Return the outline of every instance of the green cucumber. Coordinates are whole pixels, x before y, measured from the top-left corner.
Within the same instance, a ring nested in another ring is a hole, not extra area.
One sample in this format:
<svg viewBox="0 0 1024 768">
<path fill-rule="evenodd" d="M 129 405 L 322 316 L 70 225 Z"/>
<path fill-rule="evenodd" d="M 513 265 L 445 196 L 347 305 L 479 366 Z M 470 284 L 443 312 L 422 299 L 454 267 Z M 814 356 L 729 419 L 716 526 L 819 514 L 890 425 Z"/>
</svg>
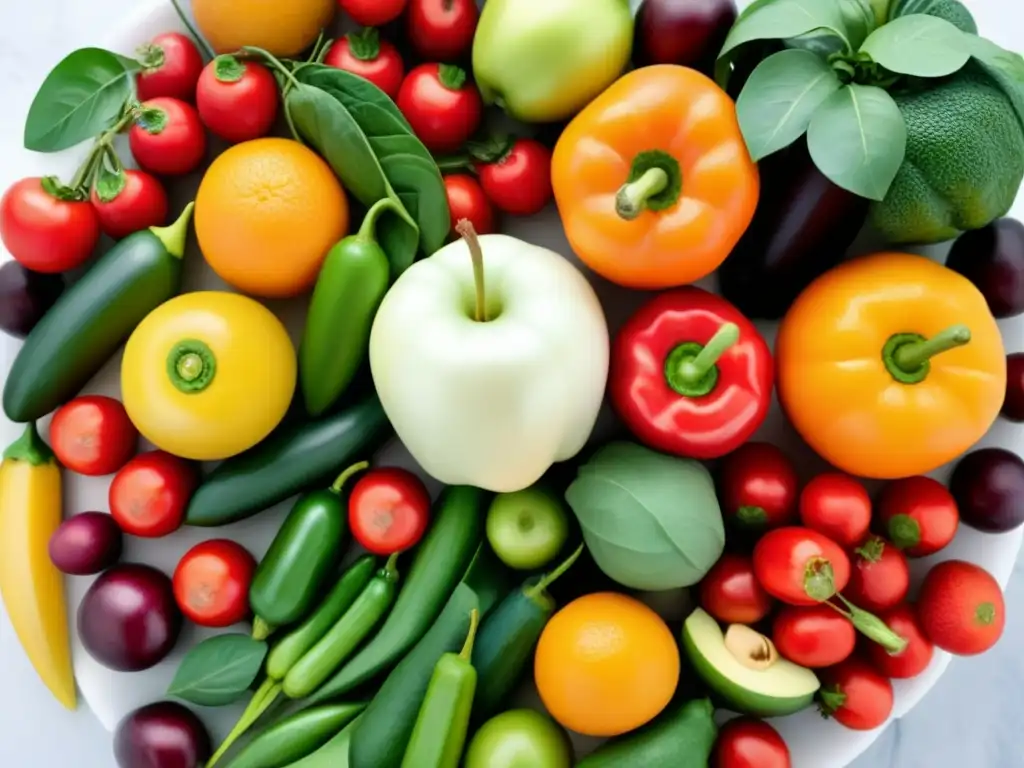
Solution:
<svg viewBox="0 0 1024 768">
<path fill-rule="evenodd" d="M 478 597 L 466 584 L 459 584 L 431 628 L 387 677 L 361 717 L 359 726 L 353 734 L 349 757 L 351 768 L 400 768 L 409 741 L 436 665 L 445 653 L 458 653 L 465 643 L 470 628 L 472 612 L 479 609 Z"/>
<path fill-rule="evenodd" d="M 288 768 L 349 768 L 351 764 L 349 759 L 351 739 L 360 721 L 360 716 L 343 728 L 337 735 L 318 750 L 297 762 L 291 764 Z"/>
<path fill-rule="evenodd" d="M 316 692 L 309 700 L 314 703 L 339 697 L 387 670 L 396 663 L 421 639 L 444 608 L 446 601 L 465 574 L 484 537 L 485 491 L 467 486 L 454 486 L 446 489 L 438 503 L 433 521 L 424 539 L 417 548 L 405 582 L 387 619 L 373 639 Z"/>
<path fill-rule="evenodd" d="M 342 468 L 357 458 L 374 452 L 392 432 L 378 398 L 372 396 L 349 408 L 315 421 L 285 425 L 255 447 L 220 464 L 202 483 L 191 498 L 186 513 L 186 525 L 206 527 L 219 526 L 241 520 L 267 509 L 301 491 L 329 483 Z"/>
<path fill-rule="evenodd" d="M 228 764 L 228 768 L 284 768 L 315 753 L 335 737 L 365 709 L 366 703 L 328 705 L 301 711 L 265 730 L 248 743 Z"/>
<path fill-rule="evenodd" d="M 182 281 L 184 247 L 193 206 L 190 202 L 176 223 L 168 227 L 142 230 L 124 238 L 98 259 L 80 280 L 67 289 L 27 337 L 14 362 L 3 388 L 3 411 L 12 422 L 23 423 L 36 421 L 76 396 L 112 357 L 149 313 L 179 293 Z"/>
</svg>

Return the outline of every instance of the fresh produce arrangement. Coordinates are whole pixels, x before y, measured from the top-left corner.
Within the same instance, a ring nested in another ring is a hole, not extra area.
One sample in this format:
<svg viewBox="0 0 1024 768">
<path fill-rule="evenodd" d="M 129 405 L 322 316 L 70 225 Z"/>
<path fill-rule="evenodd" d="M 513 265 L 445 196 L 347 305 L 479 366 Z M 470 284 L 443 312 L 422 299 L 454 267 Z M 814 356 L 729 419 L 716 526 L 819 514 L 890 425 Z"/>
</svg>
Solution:
<svg viewBox="0 0 1024 768">
<path fill-rule="evenodd" d="M 891 681 L 918 678 L 945 653 L 966 657 L 990 650 L 1004 634 L 1007 607 L 997 578 L 950 547 L 959 534 L 996 537 L 1024 527 L 1024 459 L 984 439 L 997 421 L 1024 423 L 1024 360 L 1004 322 L 1024 314 L 1024 224 L 1006 217 L 1024 179 L 1024 59 L 981 36 L 966 5 L 944 0 L 641 0 L 635 16 L 627 0 L 293 0 L 288 9 L 252 0 L 172 0 L 183 27 L 156 36 L 130 56 L 92 47 L 69 53 L 42 83 L 25 121 L 25 149 L 49 154 L 89 144 L 75 175 L 15 180 L 0 200 L 0 331 L 22 342 L 3 386 L 3 414 L 21 430 L 0 463 L 0 598 L 41 681 L 66 708 L 77 706 L 71 633 L 95 664 L 121 674 L 152 670 L 179 650 L 164 698 L 126 714 L 113 737 L 118 768 L 790 768 L 795 754 L 773 720 L 814 708 L 851 731 L 873 731 L 889 721 L 898 694 Z M 527 221 L 557 211 L 574 256 L 501 233 L 511 216 Z M 136 557 L 131 538 L 173 541 L 183 529 L 206 534 L 166 572 Z M 61 491 L 76 475 L 104 485 L 106 508 L 74 509 Z M 196 710 L 240 705 L 227 737 L 214 740 Z M 268 547 L 242 544 L 238 528 L 255 516 L 274 527 Z M 80 603 L 68 606 L 65 578 L 92 578 Z M 908 247 L 950 241 L 945 260 L 908 251 Z M 97 392 L 96 375 L 114 364 L 120 387 Z M 849 254 L 865 226 L 881 245 Z M 399 443 L 410 461 L 381 460 L 381 448 Z M 188 623 L 207 631 L 187 648 Z"/>
</svg>

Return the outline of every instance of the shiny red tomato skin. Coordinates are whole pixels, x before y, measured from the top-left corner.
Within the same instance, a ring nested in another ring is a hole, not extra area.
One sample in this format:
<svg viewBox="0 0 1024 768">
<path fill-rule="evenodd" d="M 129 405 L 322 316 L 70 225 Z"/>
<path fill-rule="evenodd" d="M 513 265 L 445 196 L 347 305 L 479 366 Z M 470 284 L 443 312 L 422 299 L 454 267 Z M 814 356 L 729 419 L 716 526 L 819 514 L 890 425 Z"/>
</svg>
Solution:
<svg viewBox="0 0 1024 768">
<path fill-rule="evenodd" d="M 195 43 L 184 34 L 172 32 L 158 35 L 149 43 L 141 47 L 138 52 L 143 68 L 137 76 L 137 98 L 141 101 L 162 97 L 168 97 L 189 101 L 195 98 L 197 82 L 204 66 L 202 56 Z M 159 62 L 158 66 L 146 67 L 148 57 L 156 57 L 152 60 Z"/>
<path fill-rule="evenodd" d="M 448 199 L 453 233 L 459 221 L 467 218 L 472 224 L 478 235 L 495 233 L 496 229 L 495 214 L 490 202 L 479 182 L 472 176 L 465 174 L 456 174 L 444 177 Z"/>
<path fill-rule="evenodd" d="M 740 529 L 758 533 L 769 529 L 794 524 L 797 519 L 796 504 L 799 491 L 799 480 L 793 464 L 783 451 L 772 444 L 761 442 L 748 442 L 723 459 L 719 476 L 719 494 L 725 520 Z"/>
<path fill-rule="evenodd" d="M 70 470 L 86 476 L 104 476 L 117 472 L 128 462 L 135 453 L 139 433 L 130 420 L 122 403 L 110 397 L 93 395 L 79 397 L 62 406 L 55 412 L 50 424 L 50 436 L 51 446 L 60 464 Z"/>
<path fill-rule="evenodd" d="M 794 663 L 811 668 L 820 668 L 832 666 L 846 660 L 856 650 L 857 632 L 848 619 L 827 605 L 802 606 L 784 606 L 773 619 L 772 639 L 781 655 Z"/>
<path fill-rule="evenodd" d="M 481 123 L 483 112 L 482 98 L 474 85 L 464 80 L 466 73 L 451 65 L 425 64 L 410 70 L 400 89 L 397 101 L 398 106 L 418 137 L 431 152 L 444 153 L 457 151 L 471 138 Z M 461 81 L 460 87 L 453 87 Z"/>
<path fill-rule="evenodd" d="M 213 539 L 196 545 L 183 555 L 174 572 L 172 582 L 176 602 L 184 615 L 199 626 L 222 628 L 241 622 L 250 615 L 248 593 L 257 565 L 255 558 L 242 546 L 231 540 Z"/>
<path fill-rule="evenodd" d="M 772 609 L 774 601 L 757 581 L 750 558 L 742 555 L 725 553 L 700 582 L 699 592 L 700 604 L 705 610 L 719 621 L 729 624 L 754 624 L 765 618 Z"/>
<path fill-rule="evenodd" d="M 918 616 L 925 634 L 936 646 L 956 655 L 968 656 L 982 653 L 994 646 L 1002 636 L 1005 629 L 1006 613 L 1005 598 L 997 580 L 983 568 L 965 561 L 953 560 L 937 564 L 927 574 L 921 588 L 917 603 Z"/>
<path fill-rule="evenodd" d="M 0 238 L 10 255 L 29 270 L 51 274 L 65 272 L 79 267 L 90 257 L 100 237 L 100 223 L 96 212 L 87 200 L 61 200 L 44 188 L 44 180 L 38 177 L 30 177 L 15 182 L 0 199 Z"/>
<path fill-rule="evenodd" d="M 349 39 L 345 37 L 338 40 L 330 47 L 323 64 L 356 74 L 373 83 L 392 99 L 396 100 L 405 76 L 405 68 L 403 59 L 397 48 L 389 42 L 383 40 L 379 41 L 379 52 L 374 59 L 361 59 L 355 55 Z"/>
<path fill-rule="evenodd" d="M 173 176 L 187 174 L 199 167 L 205 157 L 206 147 L 206 134 L 198 112 L 192 105 L 178 99 L 158 98 L 142 103 L 143 118 L 132 126 L 129 132 L 129 145 L 133 155 L 141 168 L 157 175 Z"/>
<path fill-rule="evenodd" d="M 167 194 L 162 184 L 153 176 L 143 171 L 132 169 L 124 170 L 125 186 L 116 197 L 108 201 L 104 201 L 95 187 L 91 193 L 90 200 L 98 216 L 102 231 L 113 239 L 121 239 L 132 233 L 156 226 L 162 226 L 166 224 L 169 205 Z"/>
<path fill-rule="evenodd" d="M 553 197 L 551 174 L 552 152 L 540 142 L 530 139 L 520 139 L 515 141 L 507 153 L 496 162 L 478 164 L 477 169 L 482 187 L 493 204 L 500 210 L 511 215 L 530 216 L 538 213 L 546 207 Z"/>
<path fill-rule="evenodd" d="M 960 518 L 956 501 L 947 487 L 938 481 L 923 475 L 891 481 L 883 489 L 878 498 L 876 511 L 877 529 L 910 558 L 925 557 L 940 551 L 950 544 L 956 535 Z"/>
<path fill-rule="evenodd" d="M 899 654 L 890 654 L 880 645 L 864 638 L 864 646 L 866 655 L 876 669 L 884 675 L 893 679 L 912 679 L 924 672 L 930 664 L 934 655 L 934 645 L 926 636 L 919 620 L 916 609 L 912 604 L 904 603 L 878 615 L 879 619 L 898 635 L 908 641 L 905 650 Z"/>
<path fill-rule="evenodd" d="M 217 57 L 205 67 L 200 77 L 196 92 L 198 114 L 203 124 L 215 135 L 231 143 L 239 143 L 263 137 L 270 133 L 278 114 L 279 94 L 276 82 L 269 69 L 261 63 L 250 61 L 239 61 L 230 57 Z M 230 59 L 230 64 L 219 63 Z"/>
<path fill-rule="evenodd" d="M 115 476 L 109 488 L 109 505 L 111 514 L 125 532 L 143 538 L 156 538 L 168 535 L 182 526 L 189 499 L 200 481 L 197 468 L 189 462 L 162 451 L 153 451 L 136 455 Z"/>
<path fill-rule="evenodd" d="M 427 528 L 431 502 L 429 494 L 421 479 L 411 472 L 402 468 L 388 467 L 369 471 L 354 484 L 348 501 L 349 525 L 355 539 L 372 554 L 387 555 L 407 550 L 419 542 Z"/>
<path fill-rule="evenodd" d="M 850 577 L 850 564 L 848 556 L 836 543 L 816 531 L 798 527 L 783 527 L 768 532 L 758 541 L 753 554 L 754 570 L 759 582 L 770 595 L 788 604 L 800 606 L 816 605 L 845 589 Z M 833 571 L 829 580 L 827 572 L 829 568 Z"/>
<path fill-rule="evenodd" d="M 360 25 L 367 27 L 374 27 L 381 26 L 397 19 L 405 9 L 408 0 L 338 0 L 339 7 Z"/>
<path fill-rule="evenodd" d="M 756 718 L 740 717 L 731 720 L 724 724 L 719 732 L 711 763 L 711 768 L 791 768 L 791 756 L 787 745 L 777 731 L 769 724 Z"/>
<path fill-rule="evenodd" d="M 799 507 L 801 520 L 804 526 L 817 530 L 845 548 L 854 548 L 865 539 L 870 529 L 872 507 L 869 493 L 858 480 L 840 473 L 826 473 L 813 478 L 804 488 L 800 496 Z"/>
<path fill-rule="evenodd" d="M 853 656 L 840 664 L 817 673 L 822 684 L 821 697 L 826 705 L 831 700 L 835 702 L 837 708 L 829 712 L 829 706 L 822 709 L 839 723 L 853 730 L 872 730 L 881 726 L 888 720 L 893 708 L 894 694 L 891 682 L 864 660 L 857 656 Z M 832 697 L 837 695 L 845 696 L 845 700 L 840 703 L 840 699 Z"/>
<path fill-rule="evenodd" d="M 896 606 L 904 600 L 909 590 L 910 580 L 909 564 L 905 555 L 892 544 L 877 536 L 872 536 L 855 551 L 853 556 L 850 580 L 844 592 L 844 597 L 857 606 L 867 611 L 875 613 L 885 611 Z"/>
<path fill-rule="evenodd" d="M 479 10 L 475 0 L 410 0 L 407 16 L 408 35 L 413 48 L 425 60 L 453 62 L 461 60 L 471 49 L 479 18 Z"/>
</svg>

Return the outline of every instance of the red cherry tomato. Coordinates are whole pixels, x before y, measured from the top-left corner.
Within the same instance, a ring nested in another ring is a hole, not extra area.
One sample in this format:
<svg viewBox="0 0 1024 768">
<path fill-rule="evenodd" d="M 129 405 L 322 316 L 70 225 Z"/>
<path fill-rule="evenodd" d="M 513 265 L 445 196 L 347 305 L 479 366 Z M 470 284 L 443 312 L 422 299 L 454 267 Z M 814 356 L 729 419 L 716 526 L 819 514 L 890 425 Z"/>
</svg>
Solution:
<svg viewBox="0 0 1024 768">
<path fill-rule="evenodd" d="M 770 531 L 756 544 L 753 556 L 754 570 L 758 580 L 769 594 L 786 603 L 799 606 L 816 605 L 829 599 L 846 587 L 850 574 L 850 562 L 844 551 L 832 540 L 813 530 L 797 527 L 785 527 Z"/>
<path fill-rule="evenodd" d="M 838 473 L 827 473 L 818 476 L 809 482 L 802 491 L 799 503 L 800 516 L 804 526 L 822 533 L 845 548 L 853 548 L 862 542 L 868 534 L 871 520 L 871 501 L 867 491 L 861 483 L 852 477 Z"/>
<path fill-rule="evenodd" d="M 883 489 L 878 499 L 877 508 L 878 529 L 909 557 L 915 558 L 928 556 L 941 550 L 951 543 L 959 527 L 959 512 L 955 499 L 945 485 L 929 477 L 916 476 L 890 482 Z"/>
<path fill-rule="evenodd" d="M 456 66 L 444 64 L 424 64 L 412 70 L 402 84 L 397 101 L 398 106 L 409 122 L 415 133 L 431 152 L 456 152 L 475 133 L 481 122 L 483 111 L 482 99 L 476 87 L 468 82 L 465 71 Z"/>
<path fill-rule="evenodd" d="M 822 684 L 819 694 L 822 714 L 853 730 L 872 730 L 881 726 L 888 720 L 893 708 L 894 696 L 891 682 L 859 657 L 855 656 L 836 666 L 822 671 L 818 674 Z"/>
<path fill-rule="evenodd" d="M 406 7 L 407 0 L 339 0 L 339 5 L 342 11 L 346 12 L 354 21 L 363 26 L 377 27 L 390 22 L 398 18 Z"/>
<path fill-rule="evenodd" d="M 754 718 L 743 717 L 730 720 L 720 728 L 710 768 L 791 768 L 791 757 L 787 745 L 775 729 L 766 722 Z"/>
<path fill-rule="evenodd" d="M 255 559 L 245 548 L 231 540 L 215 539 L 203 542 L 190 549 L 180 560 L 173 574 L 173 589 L 176 601 L 183 614 L 197 625 L 218 628 L 226 627 L 244 620 L 250 613 L 248 593 L 257 564 Z"/>
<path fill-rule="evenodd" d="M 483 189 L 474 177 L 467 175 L 457 174 L 446 176 L 444 180 L 447 192 L 453 233 L 459 221 L 466 219 L 472 223 L 477 234 L 492 234 L 496 228 L 494 211 Z"/>
<path fill-rule="evenodd" d="M 135 453 L 138 437 L 138 432 L 128 416 L 122 403 L 110 397 L 92 395 L 78 397 L 58 409 L 51 420 L 50 431 L 51 446 L 59 462 L 65 467 L 80 474 L 90 476 L 102 476 L 111 474 L 121 469 Z"/>
<path fill-rule="evenodd" d="M 522 139 L 516 141 L 506 153 L 495 162 L 478 164 L 477 168 L 484 191 L 497 208 L 512 215 L 529 216 L 540 212 L 553 198 L 551 175 L 551 151 L 536 140 Z"/>
<path fill-rule="evenodd" d="M 111 514 L 125 532 L 142 538 L 155 538 L 165 536 L 177 530 L 183 522 L 188 502 L 199 481 L 198 472 L 191 463 L 162 451 L 153 451 L 140 454 L 128 462 L 114 477 L 109 490 L 109 505 Z"/>
<path fill-rule="evenodd" d="M 742 555 L 728 553 L 723 555 L 705 576 L 699 586 L 700 604 L 707 612 L 723 623 L 732 624 L 753 624 L 768 616 L 774 601 L 761 586 L 755 576 L 751 559 Z"/>
<path fill-rule="evenodd" d="M 369 471 L 354 484 L 348 502 L 349 524 L 355 538 L 369 552 L 380 555 L 389 555 L 407 550 L 420 541 L 428 525 L 430 508 L 430 496 L 422 481 L 413 473 L 401 468 L 382 468 Z"/>
<path fill-rule="evenodd" d="M 470 51 L 479 19 L 479 10 L 475 0 L 410 0 L 407 18 L 408 36 L 413 47 L 423 59 L 435 61 L 457 61 Z"/>
<path fill-rule="evenodd" d="M 263 137 L 270 133 L 278 113 L 279 96 L 276 81 L 267 67 L 257 62 L 243 61 L 229 55 L 222 55 L 210 62 L 201 73 L 196 93 L 198 113 L 203 124 L 215 135 L 231 143 L 239 143 Z"/>
<path fill-rule="evenodd" d="M 7 190 L 0 201 L 0 238 L 8 252 L 27 269 L 43 273 L 59 273 L 77 268 L 89 258 L 100 238 L 100 224 L 96 212 L 87 200 L 66 199 L 70 193 L 53 178 L 30 177 L 18 181 Z"/>
<path fill-rule="evenodd" d="M 174 32 L 159 35 L 136 51 L 142 68 L 137 77 L 137 98 L 142 101 L 163 97 L 169 97 L 189 101 L 194 98 L 198 79 L 203 68 L 203 59 L 195 43 L 186 35 Z"/>
<path fill-rule="evenodd" d="M 120 239 L 135 232 L 152 227 L 165 225 L 169 206 L 167 194 L 159 180 L 144 171 L 129 169 L 117 174 L 101 179 L 94 185 L 90 199 L 99 219 L 101 230 L 111 238 Z"/>
<path fill-rule="evenodd" d="M 206 134 L 196 108 L 181 100 L 169 98 L 158 98 L 143 103 L 139 115 L 129 133 L 129 143 L 133 156 L 142 168 L 153 173 L 170 176 L 187 174 L 196 169 L 203 161 L 206 149 Z"/>
<path fill-rule="evenodd" d="M 795 468 L 782 450 L 771 444 L 760 442 L 749 442 L 723 459 L 720 475 L 720 498 L 725 519 L 739 528 L 753 532 L 758 532 L 796 523 L 796 503 L 799 490 L 799 482 Z"/>
<path fill-rule="evenodd" d="M 844 591 L 844 596 L 855 605 L 869 612 L 881 612 L 894 607 L 904 600 L 909 590 L 910 580 L 909 565 L 905 555 L 892 544 L 877 536 L 871 536 L 854 553 L 849 584 Z"/>
<path fill-rule="evenodd" d="M 821 668 L 835 665 L 847 659 L 855 651 L 857 634 L 853 624 L 845 617 L 826 604 L 813 606 L 786 606 L 781 609 L 773 621 L 772 639 L 781 655 L 794 663 L 811 668 Z"/>
<path fill-rule="evenodd" d="M 396 100 L 405 75 L 404 62 L 397 48 L 389 42 L 381 40 L 376 29 L 369 27 L 358 33 L 352 33 L 337 41 L 332 45 L 324 60 L 327 65 L 359 75 L 374 84 L 395 101 Z"/>
<path fill-rule="evenodd" d="M 972 563 L 954 560 L 937 564 L 926 576 L 917 603 L 918 616 L 925 634 L 936 646 L 956 655 L 975 655 L 989 650 L 1002 636 L 1005 626 L 1006 611 L 1003 593 L 997 582 L 987 571 Z"/>
<path fill-rule="evenodd" d="M 890 654 L 879 644 L 869 641 L 863 643 L 868 658 L 877 670 L 887 677 L 895 679 L 910 679 L 918 676 L 929 666 L 934 654 L 934 646 L 924 633 L 915 608 L 910 604 L 904 603 L 880 614 L 878 618 L 898 635 L 907 641 L 906 649 L 898 654 Z"/>
</svg>

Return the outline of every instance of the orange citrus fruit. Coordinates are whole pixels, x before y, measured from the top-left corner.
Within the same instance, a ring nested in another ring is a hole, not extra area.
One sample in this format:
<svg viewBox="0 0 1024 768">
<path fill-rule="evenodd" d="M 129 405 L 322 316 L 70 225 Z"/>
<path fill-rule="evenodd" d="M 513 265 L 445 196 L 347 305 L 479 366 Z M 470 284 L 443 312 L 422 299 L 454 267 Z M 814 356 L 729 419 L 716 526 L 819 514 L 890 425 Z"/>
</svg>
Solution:
<svg viewBox="0 0 1024 768">
<path fill-rule="evenodd" d="M 199 187 L 195 209 L 195 228 L 201 250 L 210 266 L 222 279 L 242 292 L 261 297 L 280 298 L 295 296 L 312 287 L 328 250 L 347 233 L 349 224 L 348 204 L 343 188 L 329 166 L 318 155 L 298 142 L 275 137 L 241 143 L 225 151 L 210 165 Z"/>
<path fill-rule="evenodd" d="M 246 45 L 262 48 L 277 56 L 285 57 L 297 55 L 315 42 L 321 30 L 332 21 L 337 5 L 337 0 L 192 0 L 193 15 L 200 31 L 217 53 L 231 53 Z"/>
<path fill-rule="evenodd" d="M 555 614 L 542 633 L 535 656 L 535 682 L 542 701 L 550 714 L 563 726 L 584 735 L 610 737 L 638 728 L 657 716 L 670 701 L 677 687 L 680 671 L 680 653 L 674 637 L 663 620 L 650 608 L 631 597 L 614 593 L 596 593 L 579 598 Z"/>
</svg>

